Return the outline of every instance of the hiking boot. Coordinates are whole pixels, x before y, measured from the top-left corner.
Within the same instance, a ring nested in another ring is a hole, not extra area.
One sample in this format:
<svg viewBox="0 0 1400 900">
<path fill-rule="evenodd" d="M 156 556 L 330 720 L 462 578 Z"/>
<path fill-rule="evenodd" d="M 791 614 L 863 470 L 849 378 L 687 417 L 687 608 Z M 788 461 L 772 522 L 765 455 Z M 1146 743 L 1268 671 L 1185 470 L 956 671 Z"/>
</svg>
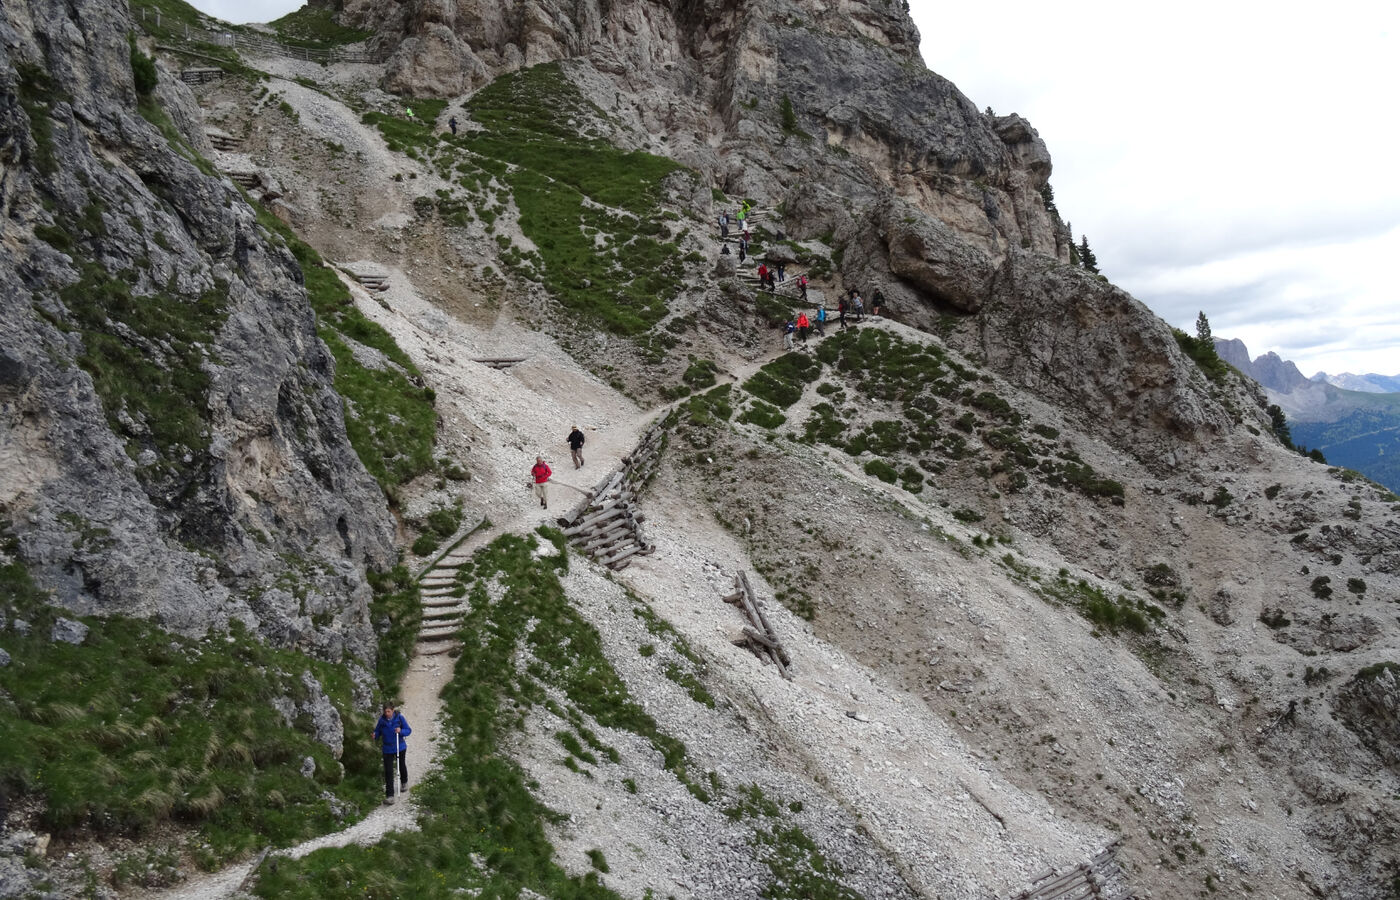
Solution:
<svg viewBox="0 0 1400 900">
<path fill-rule="evenodd" d="M 394 795 L 387 795 L 384 800 L 384 805 L 394 805 L 396 799 Z"/>
<path fill-rule="evenodd" d="M 404 780 L 400 782 L 400 793 L 406 793 L 408 789 L 408 780 Z"/>
</svg>

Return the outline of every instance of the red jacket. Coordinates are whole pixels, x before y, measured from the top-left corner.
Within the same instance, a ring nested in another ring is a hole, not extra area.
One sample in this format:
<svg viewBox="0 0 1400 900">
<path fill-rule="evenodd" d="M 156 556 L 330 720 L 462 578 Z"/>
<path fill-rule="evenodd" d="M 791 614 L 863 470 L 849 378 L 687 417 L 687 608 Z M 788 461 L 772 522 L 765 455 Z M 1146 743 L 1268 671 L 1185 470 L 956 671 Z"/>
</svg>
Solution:
<svg viewBox="0 0 1400 900">
<path fill-rule="evenodd" d="M 810 323 L 805 313 L 799 315 L 797 322 L 798 328 L 805 328 L 809 327 Z"/>
<path fill-rule="evenodd" d="M 551 477 L 552 471 L 547 464 L 541 462 L 534 465 L 531 470 L 535 483 L 544 483 Z"/>
</svg>

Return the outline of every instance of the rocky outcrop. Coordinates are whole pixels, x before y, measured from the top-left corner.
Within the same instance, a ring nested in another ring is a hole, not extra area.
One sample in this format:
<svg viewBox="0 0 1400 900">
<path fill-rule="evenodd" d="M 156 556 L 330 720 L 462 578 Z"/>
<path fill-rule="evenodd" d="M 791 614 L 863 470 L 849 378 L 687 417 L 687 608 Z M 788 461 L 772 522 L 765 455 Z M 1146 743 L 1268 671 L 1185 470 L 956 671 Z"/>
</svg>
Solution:
<svg viewBox="0 0 1400 900">
<path fill-rule="evenodd" d="M 373 658 L 364 567 L 392 561 L 392 534 L 382 494 L 348 444 L 330 355 L 319 339 L 296 261 L 228 184 L 201 171 L 137 112 L 124 5 L 38 1 L 5 6 L 0 57 L 0 137 L 4 204 L 0 255 L 0 489 L 0 505 L 31 571 L 58 603 L 81 614 L 137 614 L 191 635 L 241 619 L 278 643 L 303 647 L 328 657 Z M 196 148 L 199 115 L 183 88 L 163 83 L 152 97 Z"/>
<path fill-rule="evenodd" d="M 1387 766 L 1400 774 L 1400 664 L 1389 662 L 1365 668 L 1339 692 L 1336 704 L 1344 722 L 1371 751 Z"/>
<path fill-rule="evenodd" d="M 1208 439 L 1223 435 L 1234 426 L 1229 412 L 1207 392 L 1204 377 L 1179 349 L 1169 327 L 1129 294 L 1085 271 L 1035 254 L 1012 250 L 998 270 L 991 291 L 976 317 L 953 336 L 1004 376 L 1052 403 L 1081 412 L 1084 430 L 1102 435 L 1153 469 L 1173 468 L 1196 456 Z"/>
<path fill-rule="evenodd" d="M 977 313 L 990 295 L 997 270 L 996 261 L 976 247 L 958 238 L 949 227 L 926 213 L 902 203 L 890 202 L 881 212 L 882 233 L 888 255 L 890 272 L 906 281 L 933 302 L 944 304 L 965 313 Z"/>
</svg>

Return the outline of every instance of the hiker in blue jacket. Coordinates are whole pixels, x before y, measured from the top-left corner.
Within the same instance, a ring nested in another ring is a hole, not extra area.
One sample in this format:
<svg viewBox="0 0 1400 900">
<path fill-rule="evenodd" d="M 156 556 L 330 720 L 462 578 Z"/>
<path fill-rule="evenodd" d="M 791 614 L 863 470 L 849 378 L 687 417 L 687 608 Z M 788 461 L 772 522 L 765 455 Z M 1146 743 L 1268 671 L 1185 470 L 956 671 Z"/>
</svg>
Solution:
<svg viewBox="0 0 1400 900">
<path fill-rule="evenodd" d="M 381 717 L 377 722 L 372 736 L 378 740 L 382 748 L 385 783 L 385 803 L 392 805 L 395 801 L 394 776 L 395 761 L 397 758 L 400 780 L 400 792 L 406 792 L 408 785 L 408 774 L 406 762 L 406 737 L 412 733 L 411 728 L 402 714 L 397 712 L 392 704 L 385 703 Z"/>
</svg>

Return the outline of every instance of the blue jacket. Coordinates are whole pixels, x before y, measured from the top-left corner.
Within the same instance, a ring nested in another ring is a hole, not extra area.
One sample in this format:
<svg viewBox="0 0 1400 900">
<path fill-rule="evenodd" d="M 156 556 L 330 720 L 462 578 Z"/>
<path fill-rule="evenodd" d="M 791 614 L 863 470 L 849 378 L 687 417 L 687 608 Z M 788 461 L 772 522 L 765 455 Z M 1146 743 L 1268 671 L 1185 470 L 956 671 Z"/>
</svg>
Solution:
<svg viewBox="0 0 1400 900">
<path fill-rule="evenodd" d="M 396 711 L 392 719 L 385 719 L 383 715 L 378 717 L 374 731 L 374 737 L 381 742 L 384 754 L 395 754 L 406 749 L 406 743 L 403 739 L 413 732 L 401 712 Z M 394 733 L 396 728 L 399 729 L 398 734 Z"/>
</svg>

